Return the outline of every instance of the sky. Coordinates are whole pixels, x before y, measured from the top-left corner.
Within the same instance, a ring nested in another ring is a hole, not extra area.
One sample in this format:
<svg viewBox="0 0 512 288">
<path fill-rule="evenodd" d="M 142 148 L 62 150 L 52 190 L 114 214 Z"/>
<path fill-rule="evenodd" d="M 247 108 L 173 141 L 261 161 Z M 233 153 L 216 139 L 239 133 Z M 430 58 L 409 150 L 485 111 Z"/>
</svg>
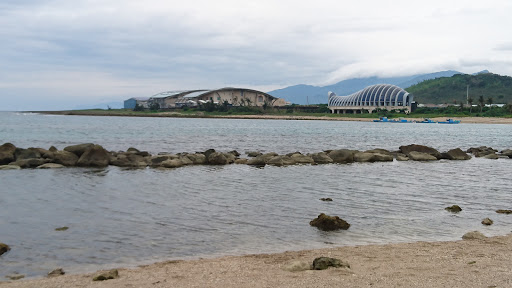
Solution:
<svg viewBox="0 0 512 288">
<path fill-rule="evenodd" d="M 0 0 L 0 111 L 57 110 L 110 102 L 119 102 L 132 97 L 149 97 L 162 91 L 230 87 L 241 87 L 267 91 L 298 84 L 325 85 L 352 78 L 373 76 L 390 77 L 450 70 L 472 73 L 486 69 L 500 75 L 512 75 L 512 0 L 383 1 L 379 0 L 339 1 L 261 0 L 257 1 L 227 0 L 206 1 L 198 0 L 179 1 L 137 0 Z"/>
</svg>

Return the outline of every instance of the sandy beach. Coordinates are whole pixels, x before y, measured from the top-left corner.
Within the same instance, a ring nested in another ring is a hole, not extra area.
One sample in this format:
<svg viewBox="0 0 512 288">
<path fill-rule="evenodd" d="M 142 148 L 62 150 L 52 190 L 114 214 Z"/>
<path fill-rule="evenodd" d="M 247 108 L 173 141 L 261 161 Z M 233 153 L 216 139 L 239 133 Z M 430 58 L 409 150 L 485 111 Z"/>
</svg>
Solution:
<svg viewBox="0 0 512 288">
<path fill-rule="evenodd" d="M 424 242 L 378 245 L 355 246 L 303 251 L 294 251 L 275 254 L 261 255 L 233 256 L 211 259 L 205 259 L 186 261 L 172 261 L 143 266 L 133 269 L 119 269 L 119 278 L 100 282 L 91 281 L 97 273 L 72 275 L 11 282 L 0 282 L 1 288 L 22 287 L 210 287 L 234 288 L 245 287 L 486 287 L 512 287 L 512 235 L 493 237 L 482 240 L 464 240 L 448 242 Z M 334 257 L 347 262 L 351 268 L 330 268 L 325 270 L 285 271 L 290 264 L 299 261 L 310 263 L 318 256 Z"/>
<path fill-rule="evenodd" d="M 165 117 L 188 118 L 213 118 L 238 119 L 287 120 L 313 120 L 336 121 L 347 121 L 370 122 L 374 120 L 373 118 L 363 118 L 345 117 L 341 116 L 337 117 L 317 116 L 278 115 L 211 115 L 205 116 L 201 114 L 194 115 L 188 114 L 182 114 L 178 112 L 162 112 L 147 114 L 132 112 L 100 111 L 96 110 L 86 111 L 74 111 L 34 111 L 33 113 L 49 114 L 56 115 L 71 115 L 94 116 L 108 116 L 141 117 Z M 461 120 L 461 123 L 494 124 L 512 124 L 512 118 L 484 117 L 451 117 L 455 120 Z M 404 117 L 404 119 L 415 121 L 424 120 L 421 118 L 416 118 Z M 445 121 L 447 117 L 430 118 L 436 121 Z"/>
</svg>

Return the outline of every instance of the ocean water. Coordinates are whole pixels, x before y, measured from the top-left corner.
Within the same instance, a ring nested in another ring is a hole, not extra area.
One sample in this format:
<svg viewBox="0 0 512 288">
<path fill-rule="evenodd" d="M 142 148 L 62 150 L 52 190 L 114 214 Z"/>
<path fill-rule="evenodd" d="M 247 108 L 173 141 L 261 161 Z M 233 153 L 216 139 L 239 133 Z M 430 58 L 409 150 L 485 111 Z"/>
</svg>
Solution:
<svg viewBox="0 0 512 288">
<path fill-rule="evenodd" d="M 42 276 L 57 267 L 62 267 L 69 273 L 87 272 L 105 268 L 128 267 L 165 260 L 275 252 L 347 245 L 377 244 L 401 242 L 458 240 L 467 231 L 478 230 L 489 236 L 509 234 L 512 229 L 512 216 L 494 213 L 495 209 L 511 209 L 512 159 L 473 159 L 466 161 L 364 163 L 258 168 L 245 165 L 211 166 L 192 166 L 168 170 L 109 167 L 104 169 L 70 168 L 59 170 L 36 170 L 0 171 L 0 242 L 9 244 L 13 250 L 0 257 L 0 279 L 15 272 L 32 277 Z M 395 150 L 400 146 L 414 143 L 432 146 L 440 150 L 486 145 L 500 150 L 512 147 L 512 125 L 460 124 L 456 125 L 318 121 L 151 118 L 68 116 L 57 116 L 0 112 L 0 143 L 10 142 L 19 147 L 49 147 L 53 145 L 60 149 L 69 145 L 88 142 L 98 143 L 110 150 L 125 150 L 132 147 L 153 152 L 194 152 L 208 149 L 288 153 L 293 151 L 316 152 L 328 149 L 346 148 L 362 150 L 376 148 Z M 320 213 L 340 216 L 352 225 L 348 231 L 321 232 L 308 223 Z M 464 211 L 457 214 L 448 213 L 443 207 L 459 204 Z M 493 219 L 495 224 L 486 228 L 479 222 L 486 217 Z M 334 202 L 321 202 L 322 197 L 332 197 Z M 69 230 L 59 232 L 55 228 L 68 226 Z"/>
</svg>

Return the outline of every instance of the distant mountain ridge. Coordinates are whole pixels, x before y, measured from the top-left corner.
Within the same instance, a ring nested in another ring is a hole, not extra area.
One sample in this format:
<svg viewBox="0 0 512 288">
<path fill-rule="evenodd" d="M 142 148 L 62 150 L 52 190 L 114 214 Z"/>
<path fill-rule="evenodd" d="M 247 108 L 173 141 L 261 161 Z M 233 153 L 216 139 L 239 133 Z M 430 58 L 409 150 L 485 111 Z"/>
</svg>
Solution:
<svg viewBox="0 0 512 288">
<path fill-rule="evenodd" d="M 327 103 L 327 93 L 330 91 L 334 92 L 338 95 L 349 95 L 358 91 L 368 86 L 376 84 L 392 84 L 405 89 L 411 86 L 424 81 L 427 80 L 443 77 L 450 77 L 457 74 L 464 74 L 460 72 L 451 70 L 425 74 L 418 74 L 409 76 L 382 78 L 378 77 L 356 78 L 341 81 L 335 84 L 324 86 L 316 86 L 300 84 L 267 92 L 269 94 L 276 97 L 283 98 L 291 103 L 303 105 Z M 485 70 L 474 74 L 489 73 L 489 71 Z"/>
</svg>

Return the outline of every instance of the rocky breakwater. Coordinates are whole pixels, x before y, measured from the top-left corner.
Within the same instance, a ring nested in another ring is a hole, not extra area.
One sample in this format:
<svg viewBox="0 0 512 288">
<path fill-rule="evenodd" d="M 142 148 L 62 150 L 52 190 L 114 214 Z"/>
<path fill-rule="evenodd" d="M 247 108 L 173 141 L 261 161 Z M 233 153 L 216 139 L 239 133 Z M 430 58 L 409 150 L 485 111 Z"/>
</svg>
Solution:
<svg viewBox="0 0 512 288">
<path fill-rule="evenodd" d="M 153 156 L 148 152 L 131 147 L 125 151 L 108 151 L 100 145 L 89 143 L 67 146 L 63 150 L 59 150 L 53 146 L 48 149 L 40 148 L 20 148 L 10 143 L 6 143 L 0 146 L 0 170 L 9 170 L 29 168 L 47 169 L 69 167 L 105 167 L 109 165 L 131 168 L 176 168 L 191 165 L 217 165 L 244 164 L 256 166 L 270 165 L 275 166 L 331 164 L 331 163 L 344 164 L 357 162 L 361 163 L 401 161 L 436 161 L 444 159 L 449 160 L 466 160 L 471 159 L 470 153 L 477 157 L 482 157 L 491 159 L 504 158 L 512 158 L 512 149 L 503 150 L 500 154 L 497 150 L 487 147 L 470 148 L 465 153 L 462 149 L 457 148 L 444 152 L 440 152 L 434 148 L 415 144 L 400 146 L 398 151 L 390 151 L 383 149 L 375 149 L 363 151 L 346 149 L 328 150 L 315 153 L 302 154 L 301 152 L 294 152 L 282 155 L 273 152 L 265 153 L 257 151 L 248 151 L 245 158 L 237 151 L 221 152 L 210 149 L 203 152 L 188 153 L 186 152 L 174 154 L 170 153 L 159 153 Z"/>
</svg>

